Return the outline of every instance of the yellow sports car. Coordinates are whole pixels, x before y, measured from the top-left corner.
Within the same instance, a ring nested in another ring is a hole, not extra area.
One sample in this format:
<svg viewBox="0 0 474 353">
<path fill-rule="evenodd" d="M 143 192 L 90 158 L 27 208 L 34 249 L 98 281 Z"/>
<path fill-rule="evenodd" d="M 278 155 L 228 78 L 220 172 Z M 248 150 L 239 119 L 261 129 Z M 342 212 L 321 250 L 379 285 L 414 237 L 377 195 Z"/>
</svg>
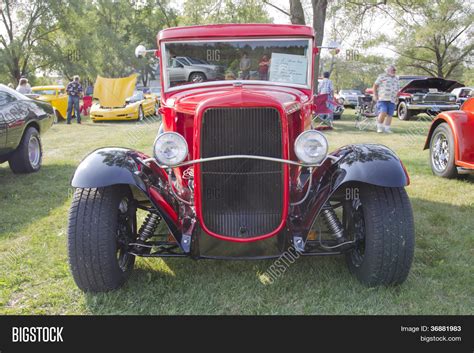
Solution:
<svg viewBox="0 0 474 353">
<path fill-rule="evenodd" d="M 55 115 L 55 122 L 66 119 L 67 114 L 68 96 L 66 93 L 64 86 L 57 85 L 52 85 L 48 86 L 36 86 L 32 87 L 32 92 L 31 97 L 38 100 L 50 103 L 54 109 Z"/>
<path fill-rule="evenodd" d="M 156 111 L 156 103 L 154 97 L 145 97 L 143 91 L 135 91 L 132 97 L 127 98 L 124 105 L 119 107 L 102 107 L 99 102 L 93 104 L 90 111 L 90 117 L 93 122 L 104 120 L 136 120 L 140 121 L 149 115 L 155 115 Z"/>
</svg>

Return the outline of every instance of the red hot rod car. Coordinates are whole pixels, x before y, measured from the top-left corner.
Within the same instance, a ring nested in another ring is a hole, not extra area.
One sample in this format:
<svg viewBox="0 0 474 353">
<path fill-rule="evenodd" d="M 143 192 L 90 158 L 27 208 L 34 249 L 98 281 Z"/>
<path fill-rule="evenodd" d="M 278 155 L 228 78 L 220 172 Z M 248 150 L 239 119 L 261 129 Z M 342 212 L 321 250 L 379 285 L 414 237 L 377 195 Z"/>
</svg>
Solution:
<svg viewBox="0 0 474 353">
<path fill-rule="evenodd" d="M 448 178 L 452 178 L 456 177 L 460 174 L 470 174 L 474 173 L 474 98 L 470 98 L 469 100 L 465 101 L 460 110 L 440 113 L 432 122 L 424 148 L 425 149 L 430 149 L 430 163 L 432 170 L 435 175 Z"/>
<path fill-rule="evenodd" d="M 277 258 L 291 251 L 304 255 L 345 255 L 349 269 L 363 283 L 370 286 L 399 284 L 406 279 L 411 265 L 414 248 L 414 229 L 412 209 L 404 187 L 409 184 L 409 177 L 400 159 L 385 146 L 371 144 L 344 146 L 328 154 L 328 142 L 323 134 L 311 128 L 314 93 L 313 64 L 316 53 L 313 28 L 298 25 L 231 24 L 172 28 L 159 32 L 156 54 L 160 59 L 162 92 L 160 112 L 163 120 L 155 141 L 153 156 L 125 148 L 104 148 L 94 151 L 80 163 L 71 181 L 76 189 L 69 216 L 68 245 L 71 270 L 77 284 L 83 291 L 103 291 L 115 289 L 123 284 L 132 270 L 136 256 L 155 257 L 180 257 L 222 259 L 260 259 Z M 176 82 L 171 77 L 173 58 L 186 56 L 207 63 L 209 68 L 218 67 L 225 72 L 224 79 Z M 137 223 L 137 209 L 145 210 L 148 214 L 140 227 Z M 164 222 L 169 232 L 159 233 L 159 222 Z"/>
</svg>

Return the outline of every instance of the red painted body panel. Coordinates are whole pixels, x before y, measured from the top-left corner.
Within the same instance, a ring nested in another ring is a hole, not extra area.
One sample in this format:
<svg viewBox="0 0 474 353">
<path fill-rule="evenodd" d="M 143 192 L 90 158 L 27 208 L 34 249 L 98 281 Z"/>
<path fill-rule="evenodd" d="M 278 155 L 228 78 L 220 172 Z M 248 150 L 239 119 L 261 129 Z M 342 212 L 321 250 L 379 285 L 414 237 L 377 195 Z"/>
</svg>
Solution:
<svg viewBox="0 0 474 353">
<path fill-rule="evenodd" d="M 155 188 L 151 187 L 148 191 L 149 191 L 150 195 L 157 204 L 162 207 L 165 211 L 171 218 L 174 222 L 178 224 L 178 216 L 174 210 Z"/>
<path fill-rule="evenodd" d="M 433 120 L 425 145 L 425 149 L 429 148 L 430 141 L 434 130 L 440 123 L 446 122 L 450 127 L 454 135 L 455 149 L 455 164 L 458 166 L 471 169 L 474 169 L 474 97 L 465 102 L 460 111 L 450 111 L 441 113 Z"/>
<path fill-rule="evenodd" d="M 165 40 L 180 40 L 201 38 L 220 37 L 236 38 L 237 37 L 268 37 L 270 36 L 299 37 L 303 36 L 308 37 L 314 37 L 314 32 L 313 27 L 298 25 L 265 24 L 217 24 L 213 25 L 176 27 L 167 29 L 160 31 L 157 37 L 158 41 Z"/>
<path fill-rule="evenodd" d="M 282 124 L 283 158 L 296 160 L 293 149 L 293 144 L 296 137 L 310 125 L 312 100 L 311 91 L 270 85 L 245 85 L 240 86 L 224 85 L 190 89 L 174 92 L 163 102 L 163 127 L 165 131 L 174 131 L 183 135 L 187 141 L 191 159 L 200 159 L 200 129 L 203 112 L 208 108 L 223 107 L 272 107 L 278 110 L 282 118 Z M 194 174 L 196 186 L 195 195 L 196 213 L 204 230 L 209 234 L 218 238 L 238 242 L 243 242 L 260 240 L 274 235 L 281 231 L 285 225 L 288 212 L 288 206 L 290 198 L 288 183 L 284 189 L 283 208 L 283 216 L 279 227 L 271 233 L 251 238 L 232 238 L 219 235 L 208 230 L 203 222 L 200 206 L 201 202 L 200 187 L 200 165 L 196 164 L 194 168 Z M 287 181 L 291 176 L 291 185 L 297 179 L 298 167 L 290 168 L 285 164 L 284 169 L 284 177 Z M 185 169 L 193 167 L 182 167 L 175 170 L 178 180 L 183 186 L 187 186 L 186 182 L 181 177 Z"/>
<path fill-rule="evenodd" d="M 215 107 L 272 107 L 278 110 L 281 116 L 282 130 L 283 158 L 297 160 L 293 148 L 294 141 L 301 132 L 310 127 L 313 93 L 313 89 L 303 89 L 273 85 L 263 82 L 259 84 L 243 84 L 238 86 L 218 80 L 215 85 L 190 88 L 184 86 L 182 90 L 174 90 L 166 93 L 162 86 L 161 109 L 164 131 L 172 131 L 180 133 L 186 139 L 189 149 L 189 159 L 196 159 L 200 157 L 200 129 L 203 112 L 208 108 Z M 246 38 L 295 37 L 305 37 L 314 40 L 314 31 L 311 27 L 295 25 L 251 24 L 233 24 L 229 25 L 213 25 L 172 28 L 161 31 L 158 35 L 158 49 L 162 41 L 172 41 L 196 39 L 229 38 Z M 202 217 L 200 187 L 200 164 L 190 167 L 174 168 L 178 183 L 184 190 L 188 190 L 187 180 L 182 177 L 185 169 L 192 168 L 194 173 L 195 189 L 194 199 L 197 217 L 204 231 L 217 238 L 237 242 L 244 242 L 255 241 L 274 236 L 286 226 L 290 198 L 290 186 L 294 185 L 299 172 L 299 167 L 284 165 L 284 178 L 290 182 L 285 184 L 283 203 L 283 213 L 281 222 L 278 228 L 269 234 L 264 234 L 251 238 L 232 238 L 213 233 L 206 228 Z M 159 66 L 163 78 L 163 65 Z M 317 50 L 313 50 L 313 61 Z"/>
</svg>

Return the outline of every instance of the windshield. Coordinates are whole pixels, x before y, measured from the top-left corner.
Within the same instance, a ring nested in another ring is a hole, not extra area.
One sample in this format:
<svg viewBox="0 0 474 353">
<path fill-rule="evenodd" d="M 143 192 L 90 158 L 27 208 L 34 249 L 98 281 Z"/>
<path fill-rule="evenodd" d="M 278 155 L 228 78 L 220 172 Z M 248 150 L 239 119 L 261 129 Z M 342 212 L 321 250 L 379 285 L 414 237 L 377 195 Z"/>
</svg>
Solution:
<svg viewBox="0 0 474 353">
<path fill-rule="evenodd" d="M 47 90 L 43 89 L 39 90 L 32 89 L 32 91 L 34 94 L 43 95 L 56 95 L 56 90 Z"/>
<path fill-rule="evenodd" d="M 223 81 L 241 80 L 258 81 L 268 81 L 274 83 L 309 87 L 311 60 L 309 39 L 268 39 L 264 40 L 252 39 L 247 40 L 223 41 L 199 41 L 164 43 L 162 50 L 164 54 L 163 63 L 165 76 L 164 81 L 166 90 L 178 86 Z"/>
<path fill-rule="evenodd" d="M 133 95 L 127 99 L 130 102 L 136 102 L 144 99 L 144 95 L 143 91 L 135 91 Z"/>
<path fill-rule="evenodd" d="M 199 65 L 203 64 L 205 65 L 209 65 L 209 63 L 203 60 L 196 59 L 196 58 L 189 57 L 185 58 L 192 64 Z"/>
</svg>

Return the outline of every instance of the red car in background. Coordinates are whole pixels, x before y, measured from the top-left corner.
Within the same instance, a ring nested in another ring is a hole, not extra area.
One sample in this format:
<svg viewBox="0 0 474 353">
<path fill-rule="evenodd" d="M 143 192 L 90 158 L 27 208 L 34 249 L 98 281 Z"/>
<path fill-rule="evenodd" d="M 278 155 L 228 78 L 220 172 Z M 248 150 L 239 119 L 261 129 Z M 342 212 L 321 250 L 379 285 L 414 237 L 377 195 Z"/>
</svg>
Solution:
<svg viewBox="0 0 474 353">
<path fill-rule="evenodd" d="M 430 149 L 430 163 L 433 173 L 438 176 L 449 178 L 454 178 L 461 174 L 469 174 L 474 173 L 474 98 L 470 98 L 462 106 L 460 110 L 440 113 L 432 122 L 424 148 L 425 149 Z"/>
</svg>

